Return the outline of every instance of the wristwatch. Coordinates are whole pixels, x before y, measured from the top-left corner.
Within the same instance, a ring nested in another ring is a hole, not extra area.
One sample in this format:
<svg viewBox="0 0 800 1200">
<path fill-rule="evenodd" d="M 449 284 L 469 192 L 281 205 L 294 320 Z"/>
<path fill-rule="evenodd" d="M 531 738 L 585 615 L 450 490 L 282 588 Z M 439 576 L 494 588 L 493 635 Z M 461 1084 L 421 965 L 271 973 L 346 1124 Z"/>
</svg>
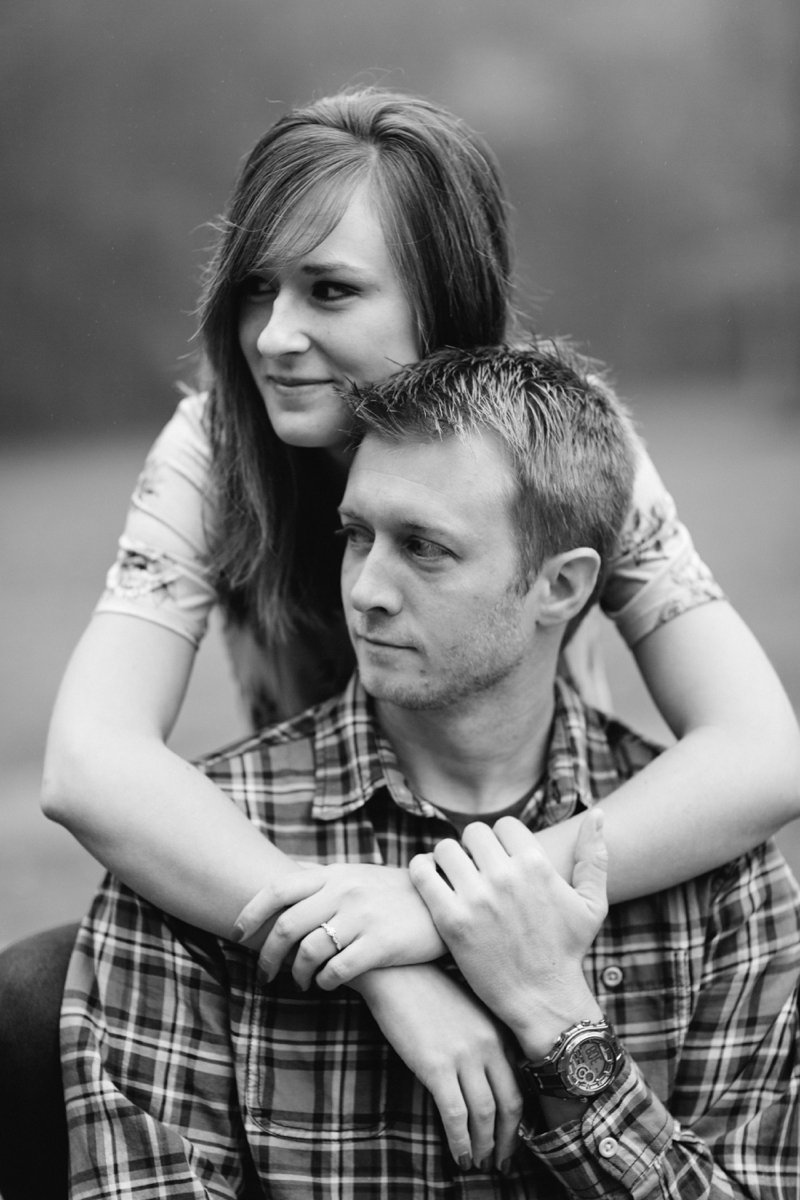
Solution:
<svg viewBox="0 0 800 1200">
<path fill-rule="evenodd" d="M 533 1094 L 589 1102 L 606 1090 L 616 1077 L 622 1062 L 622 1048 L 610 1024 L 604 1019 L 600 1021 L 582 1021 L 570 1027 L 559 1036 L 550 1052 L 538 1061 L 525 1060 L 519 1065 L 523 1081 Z"/>
</svg>

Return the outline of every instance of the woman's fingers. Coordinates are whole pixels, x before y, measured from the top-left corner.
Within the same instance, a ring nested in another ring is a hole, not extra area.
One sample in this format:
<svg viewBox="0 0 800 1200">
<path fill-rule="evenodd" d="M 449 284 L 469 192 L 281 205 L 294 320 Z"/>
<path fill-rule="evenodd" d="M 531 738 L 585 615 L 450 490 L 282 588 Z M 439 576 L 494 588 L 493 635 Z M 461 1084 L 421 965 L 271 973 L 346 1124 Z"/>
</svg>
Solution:
<svg viewBox="0 0 800 1200">
<path fill-rule="evenodd" d="M 338 930 L 330 923 L 326 922 L 327 930 L 324 925 L 319 925 L 303 938 L 297 948 L 292 969 L 293 978 L 302 990 L 308 990 L 314 980 L 322 986 L 321 979 L 318 973 L 333 957 L 341 958 L 339 947 L 344 945 L 339 936 Z M 338 986 L 338 981 L 330 986 Z"/>
<path fill-rule="evenodd" d="M 244 942 L 257 933 L 263 924 L 282 910 L 310 896 L 322 886 L 325 878 L 320 871 L 311 869 L 294 872 L 279 883 L 265 886 L 246 904 L 237 917 L 234 926 L 234 939 L 239 942 Z"/>
<path fill-rule="evenodd" d="M 438 1110 L 442 1122 L 445 1138 L 451 1154 L 462 1170 L 469 1170 L 474 1164 L 470 1131 L 470 1112 L 457 1075 L 452 1075 L 431 1086 L 431 1094 Z"/>
<path fill-rule="evenodd" d="M 507 1059 L 501 1056 L 488 1067 L 489 1077 L 496 1104 L 494 1163 L 497 1170 L 507 1172 L 510 1161 L 518 1146 L 519 1138 L 519 1126 L 523 1113 L 523 1099 L 516 1076 Z"/>
<path fill-rule="evenodd" d="M 471 1071 L 460 1080 L 469 1113 L 469 1131 L 473 1164 L 478 1170 L 485 1171 L 490 1170 L 495 1146 L 495 1128 L 497 1113 L 495 1098 L 486 1074 L 482 1067 L 475 1072 Z"/>
<path fill-rule="evenodd" d="M 518 1142 L 518 1128 L 522 1113 L 522 1098 L 513 1072 L 506 1059 L 486 1067 L 479 1059 L 455 1076 L 449 1076 L 431 1090 L 442 1120 L 449 1150 L 463 1171 L 471 1167 L 487 1172 L 493 1169 L 507 1171 Z"/>
<path fill-rule="evenodd" d="M 274 978 L 282 963 L 293 947 L 298 946 L 295 966 L 299 958 L 304 962 L 322 964 L 336 951 L 335 943 L 319 927 L 331 917 L 331 901 L 316 891 L 312 895 L 300 900 L 282 912 L 275 922 L 260 951 L 259 962 L 262 970 L 270 982 Z M 308 942 L 309 937 L 317 932 L 323 935 Z M 303 964 L 301 972 L 304 978 L 308 971 Z M 325 948 L 330 952 L 326 954 L 322 952 Z"/>
</svg>

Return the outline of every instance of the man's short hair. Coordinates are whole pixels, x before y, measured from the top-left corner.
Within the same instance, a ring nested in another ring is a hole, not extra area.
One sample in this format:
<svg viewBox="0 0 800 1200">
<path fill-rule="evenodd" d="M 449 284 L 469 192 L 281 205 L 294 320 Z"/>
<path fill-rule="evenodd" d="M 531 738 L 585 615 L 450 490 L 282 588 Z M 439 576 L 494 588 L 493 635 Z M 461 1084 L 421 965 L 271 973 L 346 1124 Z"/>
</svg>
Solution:
<svg viewBox="0 0 800 1200">
<path fill-rule="evenodd" d="M 494 433 L 506 449 L 517 488 L 511 507 L 519 539 L 522 574 L 530 580 L 549 556 L 582 546 L 597 550 L 603 565 L 609 561 L 630 505 L 636 457 L 630 420 L 623 406 L 598 372 L 598 365 L 581 357 L 565 342 L 544 339 L 523 347 L 495 346 L 475 350 L 445 349 L 397 372 L 382 383 L 354 386 L 351 397 L 355 441 L 371 433 L 393 441 L 413 436 L 427 441 L 488 431 Z"/>
</svg>

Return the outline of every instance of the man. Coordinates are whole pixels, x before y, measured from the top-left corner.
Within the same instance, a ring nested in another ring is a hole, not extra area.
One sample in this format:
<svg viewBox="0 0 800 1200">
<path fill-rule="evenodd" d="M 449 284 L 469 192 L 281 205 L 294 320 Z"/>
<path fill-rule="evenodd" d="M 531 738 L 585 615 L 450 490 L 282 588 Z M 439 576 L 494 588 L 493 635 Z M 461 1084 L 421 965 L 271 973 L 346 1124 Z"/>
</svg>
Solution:
<svg viewBox="0 0 800 1200">
<path fill-rule="evenodd" d="M 270 979 L 259 978 L 255 953 L 197 934 L 109 881 L 84 924 L 68 982 L 63 1025 L 63 1055 L 71 1138 L 73 1196 L 423 1197 L 430 1196 L 796 1196 L 800 1070 L 796 1055 L 800 908 L 795 886 L 775 851 L 765 847 L 720 872 L 606 912 L 604 854 L 598 801 L 653 758 L 658 750 L 584 705 L 555 672 L 562 642 L 596 595 L 598 576 L 627 510 L 633 468 L 625 418 L 610 395 L 551 347 L 526 350 L 448 351 L 360 393 L 356 406 L 357 449 L 340 510 L 346 547 L 341 591 L 359 672 L 342 697 L 205 761 L 206 771 L 282 849 L 307 862 L 356 864 L 402 883 L 392 915 L 408 940 L 408 963 L 449 950 L 452 961 L 368 971 L 349 990 L 308 987 L 314 969 L 325 988 L 355 950 L 344 922 L 317 914 L 290 971 L 276 969 L 285 950 L 287 921 L 269 933 L 262 954 Z M 463 1096 L 433 1091 L 455 1159 L 450 1154 L 425 1080 L 427 1048 L 462 1026 L 482 1031 L 456 1072 Z M 546 863 L 533 832 L 585 809 L 570 885 Z M 518 1086 L 508 1059 L 517 1064 L 525 1102 L 521 1143 L 512 1151 L 507 1127 Z M 494 1160 L 481 1139 L 481 1109 L 499 1112 Z M 456 1128 L 470 1120 L 472 1155 L 462 1152 Z M 319 904 L 317 890 L 296 906 Z"/>
</svg>

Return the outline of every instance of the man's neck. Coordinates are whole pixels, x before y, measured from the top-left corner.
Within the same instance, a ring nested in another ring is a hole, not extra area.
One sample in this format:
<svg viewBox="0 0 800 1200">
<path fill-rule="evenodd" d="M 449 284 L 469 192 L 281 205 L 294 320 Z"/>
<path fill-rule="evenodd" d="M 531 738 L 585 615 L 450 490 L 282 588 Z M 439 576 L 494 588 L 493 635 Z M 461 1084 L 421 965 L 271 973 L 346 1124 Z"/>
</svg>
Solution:
<svg viewBox="0 0 800 1200">
<path fill-rule="evenodd" d="M 554 710 L 554 695 L 552 687 L 547 690 L 532 688 L 524 700 L 506 704 L 496 695 L 468 701 L 440 710 L 408 710 L 382 701 L 376 701 L 377 720 L 396 754 L 399 765 L 413 793 L 431 803 L 455 811 L 479 815 L 498 811 L 518 801 L 544 773 Z"/>
</svg>

